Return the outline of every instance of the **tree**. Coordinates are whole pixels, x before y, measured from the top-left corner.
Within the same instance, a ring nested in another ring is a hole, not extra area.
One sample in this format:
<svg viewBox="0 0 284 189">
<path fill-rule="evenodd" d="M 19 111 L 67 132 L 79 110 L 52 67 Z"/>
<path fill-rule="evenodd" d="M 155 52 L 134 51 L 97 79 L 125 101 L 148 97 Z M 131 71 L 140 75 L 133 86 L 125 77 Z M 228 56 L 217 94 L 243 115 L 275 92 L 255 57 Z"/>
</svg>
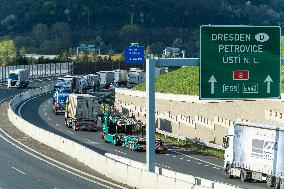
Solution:
<svg viewBox="0 0 284 189">
<path fill-rule="evenodd" d="M 15 59 L 16 55 L 16 47 L 14 41 L 9 39 L 7 39 L 1 42 L 0 43 L 0 64 L 3 65 L 9 65 L 13 63 L 13 59 Z"/>
<path fill-rule="evenodd" d="M 51 34 L 53 42 L 54 47 L 54 51 L 57 52 L 63 51 L 67 49 L 72 45 L 72 41 L 70 25 L 67 23 L 63 22 L 59 22 L 54 24 L 53 24 L 51 28 Z"/>
<path fill-rule="evenodd" d="M 35 25 L 32 30 L 32 34 L 33 38 L 37 41 L 38 44 L 42 44 L 44 41 L 48 39 L 49 35 L 49 30 L 46 24 L 40 24 L 42 23 Z"/>
</svg>

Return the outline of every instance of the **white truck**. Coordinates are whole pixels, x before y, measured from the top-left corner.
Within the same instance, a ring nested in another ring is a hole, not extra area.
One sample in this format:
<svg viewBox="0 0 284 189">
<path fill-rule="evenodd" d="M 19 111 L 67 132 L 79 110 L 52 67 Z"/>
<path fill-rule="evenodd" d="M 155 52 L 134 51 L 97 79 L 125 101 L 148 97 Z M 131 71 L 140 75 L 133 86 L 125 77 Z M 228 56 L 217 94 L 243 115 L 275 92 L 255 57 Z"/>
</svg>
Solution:
<svg viewBox="0 0 284 189">
<path fill-rule="evenodd" d="M 16 87 L 20 88 L 23 87 L 27 87 L 29 83 L 29 81 L 30 75 L 29 70 L 25 69 L 14 69 L 16 70 L 11 70 L 9 71 L 7 87 L 9 88 L 12 87 Z"/>
<path fill-rule="evenodd" d="M 109 88 L 109 87 L 113 82 L 114 84 L 114 72 L 112 71 L 101 71 L 97 73 L 100 75 L 100 85 L 105 88 Z"/>
<path fill-rule="evenodd" d="M 79 78 L 78 76 L 74 76 L 66 75 L 67 76 L 59 77 L 57 80 L 56 84 L 54 86 L 54 91 L 55 91 L 60 88 L 64 86 L 65 87 L 69 87 L 71 91 L 71 92 L 78 87 L 79 82 Z"/>
<path fill-rule="evenodd" d="M 90 88 L 94 90 L 99 90 L 100 88 L 100 75 L 98 74 L 89 74 L 87 75 L 86 76 L 87 82 L 87 86 L 90 90 Z"/>
<path fill-rule="evenodd" d="M 284 125 L 279 125 L 272 123 L 257 124 L 253 123 L 238 123 L 231 126 L 228 131 L 228 135 L 223 138 L 223 145 L 225 149 L 224 166 L 224 172 L 227 177 L 238 177 L 244 182 L 255 180 L 260 181 L 266 180 L 267 186 L 284 189 Z"/>
<path fill-rule="evenodd" d="M 161 75 L 166 73 L 166 68 L 164 67 L 156 67 L 155 70 L 155 77 L 157 77 Z"/>
<path fill-rule="evenodd" d="M 71 93 L 67 98 L 66 104 L 65 117 L 65 125 L 72 128 L 75 131 L 80 129 L 95 130 L 96 130 L 99 110 L 100 107 L 98 98 L 94 96 L 87 94 L 77 94 Z"/>
<path fill-rule="evenodd" d="M 113 71 L 114 73 L 114 82 L 118 84 L 126 83 L 128 79 L 128 71 L 126 70 L 122 70 L 118 69 Z"/>
<path fill-rule="evenodd" d="M 128 88 L 130 88 L 140 83 L 144 82 L 146 77 L 144 76 L 146 75 L 145 72 L 142 72 L 144 71 L 138 68 L 130 68 L 130 70 L 128 74 Z"/>
</svg>

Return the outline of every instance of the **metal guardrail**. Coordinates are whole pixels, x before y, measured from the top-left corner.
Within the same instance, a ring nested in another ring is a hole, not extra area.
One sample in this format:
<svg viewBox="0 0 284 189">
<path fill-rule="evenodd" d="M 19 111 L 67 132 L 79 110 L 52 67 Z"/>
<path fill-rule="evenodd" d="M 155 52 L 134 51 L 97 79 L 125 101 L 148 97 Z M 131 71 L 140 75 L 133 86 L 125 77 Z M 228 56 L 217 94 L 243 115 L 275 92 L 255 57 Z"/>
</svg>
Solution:
<svg viewBox="0 0 284 189">
<path fill-rule="evenodd" d="M 73 66 L 73 62 L 67 62 L 65 63 L 60 63 L 40 64 L 21 65 L 5 66 L 0 67 L 0 82 L 6 82 L 10 70 L 19 69 L 26 69 L 30 70 L 30 77 L 31 79 L 48 77 L 65 75 L 70 74 L 72 74 Z"/>
</svg>

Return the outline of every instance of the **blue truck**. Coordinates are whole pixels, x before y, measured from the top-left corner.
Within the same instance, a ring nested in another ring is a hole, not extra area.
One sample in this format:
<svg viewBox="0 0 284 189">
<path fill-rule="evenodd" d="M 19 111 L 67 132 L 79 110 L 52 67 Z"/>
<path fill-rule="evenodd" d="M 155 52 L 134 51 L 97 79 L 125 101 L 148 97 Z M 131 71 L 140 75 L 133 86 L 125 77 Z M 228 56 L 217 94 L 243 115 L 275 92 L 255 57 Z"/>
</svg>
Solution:
<svg viewBox="0 0 284 189">
<path fill-rule="evenodd" d="M 53 111 L 56 115 L 61 112 L 65 112 L 65 107 L 66 101 L 68 96 L 71 92 L 70 88 L 66 87 L 61 87 L 63 88 L 60 88 L 54 92 L 52 100 L 53 106 Z"/>
</svg>

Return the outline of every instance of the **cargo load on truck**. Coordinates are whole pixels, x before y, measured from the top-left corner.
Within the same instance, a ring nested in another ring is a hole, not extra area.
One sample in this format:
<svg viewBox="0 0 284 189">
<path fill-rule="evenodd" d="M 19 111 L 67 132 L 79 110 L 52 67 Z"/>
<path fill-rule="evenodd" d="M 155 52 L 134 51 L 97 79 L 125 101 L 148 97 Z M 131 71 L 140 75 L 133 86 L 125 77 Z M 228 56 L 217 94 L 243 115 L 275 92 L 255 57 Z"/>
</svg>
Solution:
<svg viewBox="0 0 284 189">
<path fill-rule="evenodd" d="M 83 129 L 92 130 L 96 130 L 97 126 L 98 115 L 100 106 L 98 98 L 94 96 L 87 94 L 77 94 L 71 93 L 68 97 L 66 102 L 65 121 L 66 126 L 71 127 L 76 131 L 76 130 Z"/>
<path fill-rule="evenodd" d="M 265 123 L 261 124 L 255 123 L 236 123 L 229 128 L 228 135 L 223 138 L 223 145 L 225 149 L 224 166 L 224 172 L 227 177 L 239 177 L 243 182 L 254 181 L 252 180 L 262 181 L 266 180 L 268 187 L 275 186 L 275 188 L 279 188 L 279 186 L 284 186 L 284 147 L 284 125 L 278 125 L 274 123 Z"/>
<path fill-rule="evenodd" d="M 25 69 L 14 69 L 16 70 L 11 70 L 9 71 L 7 87 L 9 88 L 12 87 L 18 87 L 16 88 L 27 87 L 29 83 L 29 81 L 30 75 L 29 70 Z"/>
<path fill-rule="evenodd" d="M 134 124 L 134 119 L 130 117 L 124 115 L 120 113 L 115 111 L 111 112 L 112 111 L 107 111 L 105 112 L 104 113 L 104 120 L 102 138 L 107 142 L 112 143 L 115 145 L 122 145 L 124 140 L 124 137 L 129 134 L 132 134 L 132 132 Z"/>
</svg>

